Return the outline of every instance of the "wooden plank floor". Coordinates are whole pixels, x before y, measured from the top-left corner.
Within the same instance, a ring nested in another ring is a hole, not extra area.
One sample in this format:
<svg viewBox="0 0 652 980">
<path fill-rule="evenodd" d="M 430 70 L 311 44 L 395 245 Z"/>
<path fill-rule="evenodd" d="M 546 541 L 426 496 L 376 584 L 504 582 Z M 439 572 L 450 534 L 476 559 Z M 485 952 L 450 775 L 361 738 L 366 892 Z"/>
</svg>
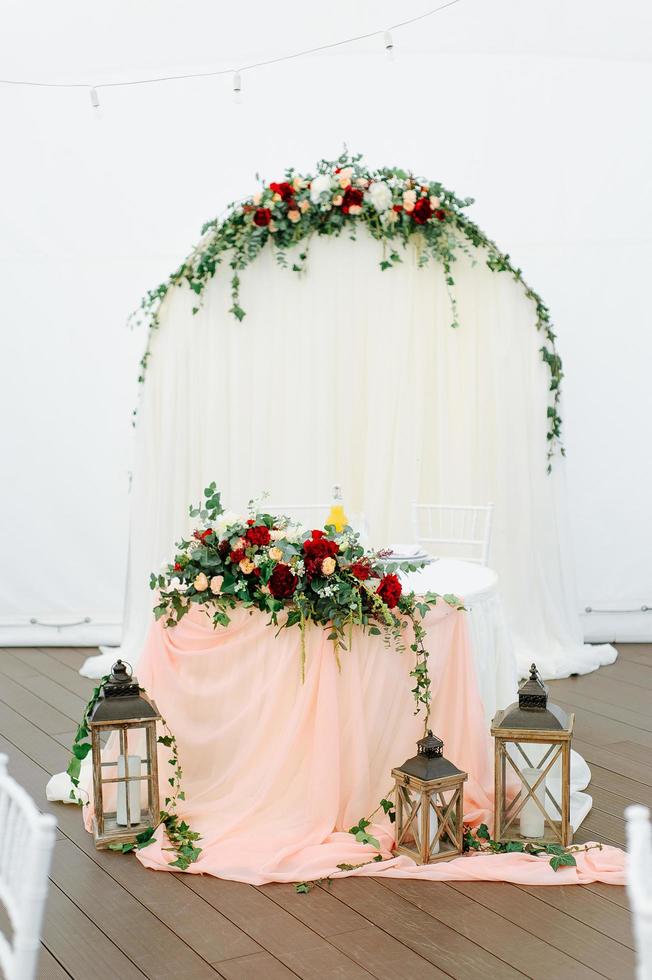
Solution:
<svg viewBox="0 0 652 980">
<path fill-rule="evenodd" d="M 523 977 L 557 980 L 605 977 L 623 980 L 634 975 L 633 945 L 624 889 L 600 884 L 580 887 L 525 887 L 495 883 L 442 883 L 348 878 L 297 896 L 292 885 L 252 886 L 200 876 L 161 874 L 144 870 L 133 858 L 95 849 L 75 807 L 45 802 L 44 790 L 48 775 L 65 769 L 74 729 L 94 683 L 79 676 L 78 667 L 91 650 L 14 648 L 0 650 L 0 750 L 10 755 L 10 770 L 44 809 L 56 814 L 59 826 L 53 864 L 39 973 L 40 980 L 113 980 L 117 978 L 263 980 L 299 977 L 309 980 L 370 978 L 411 980 L 450 977 L 466 980 Z M 621 645 L 619 661 L 590 675 L 551 683 L 554 699 L 576 713 L 576 744 L 591 766 L 594 807 L 575 839 L 596 839 L 620 845 L 624 843 L 623 810 L 632 800 L 652 806 L 652 645 Z"/>
</svg>

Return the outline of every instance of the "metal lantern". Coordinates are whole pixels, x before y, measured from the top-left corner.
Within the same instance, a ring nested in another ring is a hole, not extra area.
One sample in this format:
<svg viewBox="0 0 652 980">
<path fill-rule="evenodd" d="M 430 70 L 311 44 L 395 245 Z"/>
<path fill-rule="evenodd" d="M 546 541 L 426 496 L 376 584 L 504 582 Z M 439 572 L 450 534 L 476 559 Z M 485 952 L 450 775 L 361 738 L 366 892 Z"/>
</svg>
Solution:
<svg viewBox="0 0 652 980">
<path fill-rule="evenodd" d="M 128 665 L 119 660 L 114 665 L 89 718 L 91 736 L 94 796 L 94 835 L 96 848 L 106 848 L 109 844 L 130 842 L 147 827 L 156 825 L 159 817 L 159 799 L 157 753 L 157 722 L 161 719 L 156 706 L 140 688 Z M 113 735 L 112 739 L 102 757 L 102 741 L 106 735 Z"/>
<path fill-rule="evenodd" d="M 548 702 L 548 689 L 539 676 L 536 665 L 532 663 L 529 678 L 519 688 L 517 701 L 494 716 L 491 732 L 495 739 L 495 817 L 494 836 L 497 841 L 536 840 L 568 846 L 572 841 L 572 829 L 570 821 L 570 757 L 574 715 L 568 715 L 561 707 Z"/>
<path fill-rule="evenodd" d="M 420 864 L 427 864 L 461 854 L 463 845 L 463 784 L 468 776 L 443 757 L 443 742 L 429 730 L 426 736 L 418 741 L 418 754 L 391 771 L 395 782 L 396 833 L 396 852 L 411 857 Z"/>
</svg>

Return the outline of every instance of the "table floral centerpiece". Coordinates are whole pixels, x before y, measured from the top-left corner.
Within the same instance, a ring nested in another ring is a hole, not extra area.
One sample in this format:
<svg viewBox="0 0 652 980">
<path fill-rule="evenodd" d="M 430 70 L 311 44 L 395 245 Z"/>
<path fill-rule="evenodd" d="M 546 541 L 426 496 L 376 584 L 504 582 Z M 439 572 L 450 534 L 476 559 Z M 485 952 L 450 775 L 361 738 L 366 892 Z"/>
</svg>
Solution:
<svg viewBox="0 0 652 980">
<path fill-rule="evenodd" d="M 205 488 L 205 502 L 199 507 L 190 507 L 190 516 L 199 521 L 190 539 L 177 542 L 175 558 L 150 578 L 150 587 L 159 593 L 154 615 L 171 629 L 195 606 L 203 609 L 216 627 L 229 625 L 229 611 L 240 605 L 257 608 L 270 615 L 270 624 L 279 630 L 297 627 L 301 630 L 301 672 L 305 671 L 305 631 L 311 622 L 327 630 L 339 665 L 340 651 L 351 651 L 354 625 L 384 638 L 385 643 L 400 652 L 405 651 L 405 628 L 411 623 L 414 666 L 411 672 L 416 711 L 424 707 L 427 727 L 430 699 L 430 682 L 422 621 L 429 608 L 441 600 L 458 609 L 463 608 L 456 596 L 430 593 L 420 596 L 403 590 L 398 571 L 414 571 L 418 567 L 412 562 L 391 562 L 391 551 L 367 551 L 361 545 L 358 534 L 348 526 L 338 533 L 333 526 L 309 530 L 283 516 L 264 513 L 252 500 L 246 517 L 224 510 L 215 482 Z"/>
</svg>

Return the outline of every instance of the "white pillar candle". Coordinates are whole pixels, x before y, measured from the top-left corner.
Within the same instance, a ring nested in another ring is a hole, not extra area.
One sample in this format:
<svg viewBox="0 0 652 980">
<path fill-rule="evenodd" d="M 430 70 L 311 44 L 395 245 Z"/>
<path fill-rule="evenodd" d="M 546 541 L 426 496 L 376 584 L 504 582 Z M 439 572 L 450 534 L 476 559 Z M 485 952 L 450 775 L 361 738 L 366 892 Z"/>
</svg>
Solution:
<svg viewBox="0 0 652 980">
<path fill-rule="evenodd" d="M 542 838 L 544 834 L 544 815 L 531 795 L 526 801 L 520 813 L 520 833 L 522 837 L 531 838 Z M 532 788 L 541 774 L 541 770 L 534 768 L 525 768 L 520 771 L 523 778 L 528 787 Z M 545 777 L 536 789 L 534 794 L 543 806 L 545 801 Z M 525 785 L 522 791 L 526 792 Z"/>
<path fill-rule="evenodd" d="M 121 826 L 128 826 L 126 800 L 127 784 L 129 788 L 129 825 L 136 825 L 140 823 L 140 781 L 118 783 L 116 823 Z M 128 759 L 129 777 L 141 776 L 141 756 L 129 754 Z M 118 760 L 118 778 L 123 778 L 127 775 L 124 755 L 120 754 Z"/>
</svg>

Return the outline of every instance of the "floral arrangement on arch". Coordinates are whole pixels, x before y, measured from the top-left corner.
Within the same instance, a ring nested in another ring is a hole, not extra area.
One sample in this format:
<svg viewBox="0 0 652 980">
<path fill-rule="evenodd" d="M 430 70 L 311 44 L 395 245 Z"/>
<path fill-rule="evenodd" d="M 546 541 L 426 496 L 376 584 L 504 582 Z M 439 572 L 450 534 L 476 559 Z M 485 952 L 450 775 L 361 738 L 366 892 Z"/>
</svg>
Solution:
<svg viewBox="0 0 652 980">
<path fill-rule="evenodd" d="M 464 608 L 455 596 L 430 593 L 419 597 L 403 591 L 397 570 L 414 570 L 417 566 L 408 562 L 387 562 L 388 552 L 368 552 L 360 545 L 358 535 L 348 526 L 338 534 L 333 526 L 309 531 L 285 517 L 260 512 L 252 501 L 247 518 L 224 510 L 215 483 L 205 489 L 205 506 L 190 509 L 190 514 L 201 522 L 189 540 L 178 541 L 175 559 L 150 577 L 150 587 L 159 593 L 154 615 L 172 628 L 196 605 L 205 611 L 216 627 L 229 625 L 229 611 L 239 606 L 258 608 L 270 615 L 270 625 L 280 630 L 297 626 L 301 632 L 301 673 L 305 676 L 305 631 L 311 623 L 326 629 L 339 665 L 340 651 L 351 651 L 354 625 L 383 638 L 400 652 L 405 650 L 404 629 L 411 622 L 415 660 L 411 674 L 416 708 L 426 707 L 426 727 L 430 701 L 430 680 L 427 667 L 428 653 L 424 644 L 426 634 L 420 620 L 439 599 L 458 609 Z"/>
<path fill-rule="evenodd" d="M 451 327 L 459 327 L 454 291 L 453 265 L 458 251 L 483 250 L 487 266 L 494 272 L 507 272 L 520 284 L 535 307 L 536 326 L 544 338 L 540 351 L 550 373 L 550 399 L 547 407 L 549 464 L 560 438 L 561 422 L 558 410 L 563 373 L 548 309 L 540 297 L 525 281 L 521 271 L 469 217 L 464 210 L 474 202 L 472 198 L 460 199 L 438 181 L 426 180 L 400 168 L 388 167 L 371 170 L 364 165 L 361 156 L 344 153 L 335 161 L 320 160 L 315 174 L 303 174 L 288 168 L 283 179 L 265 183 L 251 198 L 229 205 L 226 216 L 204 224 L 201 241 L 168 280 L 146 294 L 140 306 L 152 329 L 158 328 L 160 307 L 170 287 L 187 285 L 199 298 L 225 259 L 231 270 L 232 314 L 240 321 L 247 315 L 240 302 L 241 273 L 267 245 L 273 247 L 278 263 L 300 274 L 307 266 L 310 242 L 314 236 L 338 236 L 344 232 L 354 239 L 360 226 L 382 244 L 381 270 L 387 270 L 401 262 L 408 243 L 416 245 L 419 266 L 433 260 L 442 265 L 452 308 Z M 139 381 L 143 382 L 151 351 L 149 340 L 142 361 Z M 200 309 L 200 299 L 192 312 Z"/>
</svg>

